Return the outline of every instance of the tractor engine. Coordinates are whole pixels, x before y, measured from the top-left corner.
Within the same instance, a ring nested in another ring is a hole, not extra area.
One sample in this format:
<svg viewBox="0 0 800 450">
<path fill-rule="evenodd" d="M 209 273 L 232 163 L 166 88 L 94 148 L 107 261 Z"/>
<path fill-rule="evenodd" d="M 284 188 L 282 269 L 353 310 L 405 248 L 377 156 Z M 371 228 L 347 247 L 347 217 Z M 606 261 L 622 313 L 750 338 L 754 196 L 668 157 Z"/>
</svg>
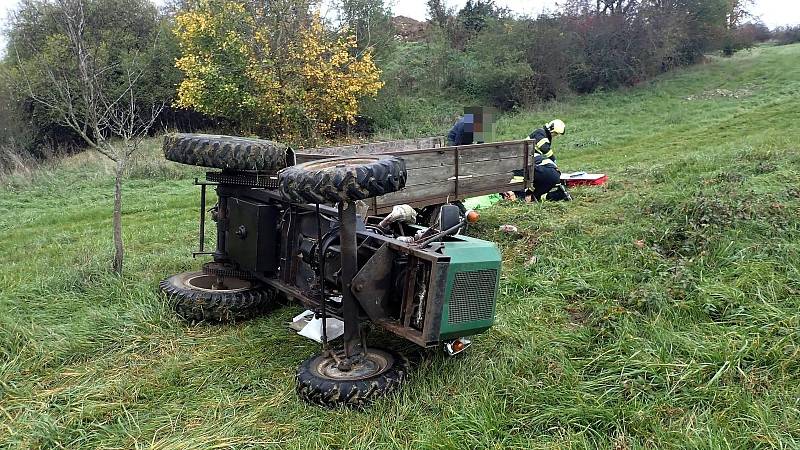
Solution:
<svg viewBox="0 0 800 450">
<path fill-rule="evenodd" d="M 387 226 L 384 218 L 368 218 L 365 222 L 359 215 L 356 228 L 358 271 L 351 285 L 351 291 L 360 304 L 364 318 L 379 323 L 389 330 L 426 347 L 439 345 L 443 341 L 476 334 L 488 329 L 493 324 L 501 258 L 495 244 L 477 239 L 453 234 L 436 237 L 443 227 L 454 228 L 450 222 L 435 228 L 427 228 L 399 221 Z M 340 225 L 335 215 L 310 210 L 299 214 L 294 246 L 300 250 L 295 258 L 293 283 L 299 290 L 307 293 L 310 298 L 324 296 L 333 316 L 339 316 L 343 288 L 339 233 Z M 427 232 L 436 239 L 425 243 Z M 307 306 L 319 308 L 317 301 Z"/>
</svg>

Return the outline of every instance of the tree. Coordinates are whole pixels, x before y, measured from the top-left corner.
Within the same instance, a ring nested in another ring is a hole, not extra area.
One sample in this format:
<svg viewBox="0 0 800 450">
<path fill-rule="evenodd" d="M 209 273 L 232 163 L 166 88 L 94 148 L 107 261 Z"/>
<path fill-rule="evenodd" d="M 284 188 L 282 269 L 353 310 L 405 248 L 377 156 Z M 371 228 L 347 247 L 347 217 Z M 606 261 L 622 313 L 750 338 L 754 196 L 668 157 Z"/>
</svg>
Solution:
<svg viewBox="0 0 800 450">
<path fill-rule="evenodd" d="M 493 0 L 467 0 L 463 8 L 458 12 L 457 16 L 460 20 L 463 26 L 468 32 L 477 33 L 481 32 L 487 24 L 489 20 L 498 18 L 500 13 Z"/>
<path fill-rule="evenodd" d="M 113 217 L 114 254 L 112 268 L 118 275 L 123 270 L 124 248 L 122 233 L 122 186 L 125 171 L 131 158 L 138 149 L 163 107 L 163 103 L 149 103 L 143 100 L 149 97 L 140 84 L 148 63 L 137 48 L 110 48 L 89 36 L 94 32 L 91 21 L 95 16 L 87 15 L 86 9 L 103 5 L 87 0 L 55 0 L 38 2 L 39 11 L 48 10 L 58 33 L 36 36 L 28 40 L 30 47 L 26 48 L 19 39 L 14 42 L 13 50 L 16 56 L 17 83 L 27 96 L 60 123 L 77 133 L 87 146 L 113 162 L 115 179 Z M 19 38 L 24 39 L 25 33 L 20 33 Z"/>
<path fill-rule="evenodd" d="M 357 51 L 371 50 L 378 60 L 391 50 L 394 36 L 391 11 L 386 5 L 384 0 L 333 0 L 332 3 L 338 13 L 339 23 L 345 26 L 351 32 L 355 34 L 357 45 Z"/>
<path fill-rule="evenodd" d="M 173 64 L 178 55 L 177 44 L 171 33 L 170 19 L 162 15 L 150 0 L 84 0 L 82 4 L 86 23 L 84 34 L 85 45 L 94 52 L 93 56 L 98 66 L 115 66 L 135 53 L 137 62 L 147 66 L 137 83 L 140 103 L 170 104 L 176 95 L 175 86 L 180 82 L 181 73 Z M 25 73 L 29 80 L 16 79 L 9 82 L 23 87 L 12 91 L 16 114 L 25 126 L 15 132 L 14 140 L 20 150 L 42 158 L 80 151 L 85 146 L 81 137 L 57 118 L 43 105 L 32 100 L 27 94 L 27 83 L 46 90 L 49 80 L 44 71 L 28 67 Z M 9 43 L 5 58 L 10 67 L 18 69 L 21 64 L 33 66 L 43 59 L 40 50 L 53 46 L 58 37 L 63 37 L 63 13 L 54 0 L 21 0 L 19 6 L 10 18 L 7 30 Z M 56 58 L 49 63 L 66 74 L 77 74 L 68 66 L 70 59 L 60 60 Z M 112 70 L 103 75 L 108 84 L 120 84 L 122 72 Z M 159 124 L 170 119 L 164 114 L 159 119 Z"/>
<path fill-rule="evenodd" d="M 743 24 L 744 20 L 750 16 L 748 7 L 752 6 L 753 0 L 727 0 L 728 4 L 727 6 L 726 25 L 728 30 L 733 30 Z"/>
<path fill-rule="evenodd" d="M 445 0 L 427 0 L 427 10 L 431 21 L 443 29 L 447 28 L 450 19 L 453 15 L 454 11 L 450 8 L 447 7 Z"/>
<path fill-rule="evenodd" d="M 373 62 L 371 50 L 357 51 L 356 37 L 346 30 L 333 36 L 325 29 L 318 15 L 308 14 L 307 5 L 285 9 L 259 2 L 247 3 L 229 0 L 198 0 L 191 10 L 177 16 L 175 32 L 178 37 L 182 54 L 176 63 L 186 76 L 178 89 L 177 105 L 209 114 L 234 118 L 245 130 L 286 139 L 315 139 L 337 121 L 352 122 L 359 109 L 359 99 L 374 96 L 382 86 L 380 71 Z"/>
</svg>

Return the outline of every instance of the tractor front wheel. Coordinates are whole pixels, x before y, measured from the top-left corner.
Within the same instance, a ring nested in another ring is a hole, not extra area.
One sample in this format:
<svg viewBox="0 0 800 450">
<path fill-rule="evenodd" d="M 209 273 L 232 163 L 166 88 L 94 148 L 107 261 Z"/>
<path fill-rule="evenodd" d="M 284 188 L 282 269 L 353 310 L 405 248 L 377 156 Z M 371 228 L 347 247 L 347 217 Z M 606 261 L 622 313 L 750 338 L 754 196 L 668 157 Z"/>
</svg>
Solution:
<svg viewBox="0 0 800 450">
<path fill-rule="evenodd" d="M 274 297 L 274 291 L 258 282 L 227 276 L 210 275 L 203 272 L 185 272 L 165 279 L 160 284 L 161 289 L 174 301 L 174 307 L 178 315 L 185 320 L 191 322 L 228 322 L 249 319 L 264 312 L 271 303 Z"/>
<path fill-rule="evenodd" d="M 341 371 L 334 357 L 325 353 L 316 355 L 304 361 L 298 369 L 296 378 L 298 395 L 307 402 L 327 407 L 335 407 L 344 406 L 356 408 L 366 407 L 376 400 L 397 391 L 405 379 L 409 369 L 409 361 L 398 353 L 386 350 L 370 348 L 359 362 L 353 364 L 349 371 Z"/>
</svg>

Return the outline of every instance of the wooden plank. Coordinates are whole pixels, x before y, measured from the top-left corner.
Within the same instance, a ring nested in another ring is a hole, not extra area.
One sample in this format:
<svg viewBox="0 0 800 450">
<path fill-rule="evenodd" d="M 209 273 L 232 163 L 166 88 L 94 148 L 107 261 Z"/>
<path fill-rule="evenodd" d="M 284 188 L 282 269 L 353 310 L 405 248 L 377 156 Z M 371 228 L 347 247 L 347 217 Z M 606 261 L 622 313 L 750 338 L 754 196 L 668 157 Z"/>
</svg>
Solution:
<svg viewBox="0 0 800 450">
<path fill-rule="evenodd" d="M 457 147 L 459 151 L 459 161 L 463 163 L 484 161 L 501 158 L 524 157 L 525 141 L 511 141 L 488 144 L 479 144 L 456 147 L 431 148 L 414 150 L 389 151 L 385 153 L 372 153 L 375 154 L 390 155 L 403 158 L 406 162 L 407 169 L 440 166 L 454 162 L 453 153 Z M 339 154 L 331 155 L 318 153 L 316 149 L 310 149 L 296 153 L 297 164 L 337 156 L 348 156 Z"/>
<path fill-rule="evenodd" d="M 524 186 L 522 182 L 516 182 L 504 186 L 504 188 L 499 190 L 495 186 L 487 188 L 460 193 L 457 198 L 453 195 L 415 199 L 415 201 L 404 203 L 414 208 L 423 208 L 427 206 L 434 205 L 444 204 L 459 200 L 502 192 L 513 191 L 519 191 L 524 190 Z M 379 201 L 377 207 L 371 210 L 369 214 L 383 214 L 391 212 L 396 203 L 391 202 L 383 203 L 382 197 L 378 197 Z"/>
<path fill-rule="evenodd" d="M 369 154 L 389 155 L 404 158 L 409 176 L 406 188 L 399 192 L 388 194 L 369 201 L 372 214 L 389 212 L 395 204 L 408 204 L 414 207 L 421 207 L 449 202 L 491 193 L 524 189 L 524 182 L 512 182 L 513 171 L 524 169 L 525 161 L 532 162 L 532 158 L 526 158 L 525 151 L 528 146 L 524 140 L 454 147 L 391 150 L 390 146 L 353 148 L 353 151 L 381 152 Z M 339 155 L 332 155 L 309 153 L 297 153 L 297 163 L 323 159 Z M 456 171 L 456 148 L 458 156 L 458 168 Z M 457 172 L 459 176 L 457 187 L 455 177 Z M 319 149 L 310 149 L 310 153 Z"/>
<path fill-rule="evenodd" d="M 455 195 L 455 181 L 438 181 L 426 184 L 407 187 L 400 191 L 382 196 L 377 198 L 377 210 L 386 205 L 411 204 L 434 198 L 448 198 L 454 201 L 458 199 Z M 466 198 L 474 196 L 476 192 L 501 192 L 521 189 L 523 182 L 512 182 L 513 175 L 509 174 L 505 177 L 501 177 L 502 174 L 494 174 L 486 176 L 478 177 L 460 181 L 459 198 Z"/>
<path fill-rule="evenodd" d="M 316 154 L 300 153 L 296 153 L 296 164 L 300 164 L 317 160 L 330 158 L 333 156 L 327 155 Z"/>
<path fill-rule="evenodd" d="M 465 146 L 459 148 L 459 163 L 466 163 L 486 161 L 513 157 L 524 158 L 524 143 L 513 143 L 505 145 L 475 148 L 469 148 L 473 146 Z M 400 157 L 405 160 L 407 169 L 411 169 L 442 166 L 443 165 L 453 164 L 455 147 L 440 149 L 432 149 L 424 153 L 392 153 L 393 156 Z"/>
<path fill-rule="evenodd" d="M 489 160 L 471 163 L 459 164 L 458 171 L 459 180 L 462 184 L 466 181 L 472 178 L 497 174 L 511 174 L 514 170 L 523 170 L 524 158 L 520 157 Z M 407 186 L 412 186 L 431 183 L 432 182 L 449 180 L 457 175 L 454 164 L 414 169 L 408 169 L 408 175 Z"/>
<path fill-rule="evenodd" d="M 308 149 L 303 152 L 318 155 L 330 155 L 331 157 L 382 154 L 406 150 L 417 149 L 425 149 L 440 148 L 446 146 L 446 139 L 440 136 L 438 137 L 427 137 L 423 138 L 389 141 L 375 142 L 333 147 L 321 147 Z"/>
</svg>

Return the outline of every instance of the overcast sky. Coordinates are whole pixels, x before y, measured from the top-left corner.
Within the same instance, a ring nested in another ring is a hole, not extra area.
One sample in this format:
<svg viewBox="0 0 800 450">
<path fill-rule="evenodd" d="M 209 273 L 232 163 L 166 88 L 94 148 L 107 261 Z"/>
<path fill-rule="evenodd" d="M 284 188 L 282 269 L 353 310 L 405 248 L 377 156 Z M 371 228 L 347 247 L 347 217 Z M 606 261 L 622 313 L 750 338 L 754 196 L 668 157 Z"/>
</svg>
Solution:
<svg viewBox="0 0 800 450">
<path fill-rule="evenodd" d="M 764 21 L 771 28 L 784 25 L 795 25 L 800 24 L 800 0 L 756 0 L 753 13 Z M 548 9 L 552 9 L 554 4 L 559 1 L 547 0 L 495 0 L 496 4 L 510 9 L 518 13 L 536 15 Z M 396 15 L 403 15 L 422 20 L 426 18 L 426 0 L 395 0 L 394 11 Z M 447 0 L 448 5 L 460 7 L 465 4 L 467 0 Z"/>
<path fill-rule="evenodd" d="M 755 0 L 755 6 L 752 12 L 771 28 L 786 25 L 800 25 L 800 0 Z M 556 3 L 552 0 L 496 0 L 495 3 L 499 6 L 507 7 L 513 11 L 521 14 L 536 15 L 549 9 Z M 403 15 L 419 20 L 426 20 L 426 0 L 390 0 L 394 5 L 394 15 Z M 0 21 L 4 29 L 8 12 L 17 5 L 18 0 L 0 0 Z M 446 0 L 449 5 L 457 7 L 462 7 L 466 0 Z M 5 38 L 0 35 L 0 54 L 5 47 Z M 162 2 L 159 0 L 155 0 L 157 4 Z"/>
</svg>

